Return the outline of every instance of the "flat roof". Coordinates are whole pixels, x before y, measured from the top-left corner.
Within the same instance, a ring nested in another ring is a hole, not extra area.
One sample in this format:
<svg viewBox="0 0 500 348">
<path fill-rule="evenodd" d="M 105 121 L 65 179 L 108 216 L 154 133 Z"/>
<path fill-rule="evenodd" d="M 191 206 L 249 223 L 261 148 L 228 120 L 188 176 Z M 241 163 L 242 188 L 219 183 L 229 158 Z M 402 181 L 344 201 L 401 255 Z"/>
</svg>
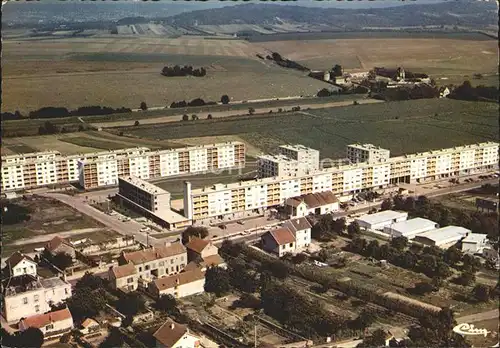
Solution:
<svg viewBox="0 0 500 348">
<path fill-rule="evenodd" d="M 169 194 L 171 193 L 163 189 L 140 178 L 133 176 L 122 176 L 118 179 L 122 181 L 123 181 L 135 186 L 140 189 L 152 194 Z"/>
<path fill-rule="evenodd" d="M 152 153 L 157 154 L 170 153 L 175 152 L 188 151 L 192 150 L 201 149 L 215 148 L 233 145 L 244 145 L 244 143 L 239 141 L 229 141 L 231 142 L 218 143 L 199 145 L 191 146 L 187 146 L 176 148 L 158 150 L 152 151 Z"/>
<path fill-rule="evenodd" d="M 151 212 L 152 214 L 165 221 L 169 223 L 175 223 L 188 221 L 191 220 L 184 216 L 169 209 L 165 209 L 157 212 Z"/>
<path fill-rule="evenodd" d="M 437 244 L 441 242 L 446 242 L 451 239 L 456 239 L 457 241 L 466 236 L 471 231 L 463 227 L 457 226 L 449 226 L 441 228 L 425 232 L 417 235 L 417 238 L 426 238 L 433 241 Z"/>
<path fill-rule="evenodd" d="M 258 158 L 275 162 L 297 163 L 298 163 L 298 161 L 281 154 L 264 154 L 266 155 L 262 155 L 258 156 Z"/>
<path fill-rule="evenodd" d="M 281 148 L 296 151 L 305 151 L 303 150 L 309 151 L 313 151 L 318 152 L 320 151 L 300 144 L 293 144 L 289 145 L 282 145 L 278 147 Z"/>
<path fill-rule="evenodd" d="M 410 219 L 405 221 L 398 222 L 392 225 L 391 229 L 399 232 L 403 234 L 403 235 L 414 231 L 419 229 L 424 228 L 430 227 L 435 228 L 436 224 L 436 222 L 426 219 L 417 217 L 417 218 Z"/>
<path fill-rule="evenodd" d="M 467 237 L 462 240 L 463 243 L 480 243 L 484 241 L 487 237 L 487 234 L 474 233 L 470 233 Z"/>
<path fill-rule="evenodd" d="M 360 149 L 367 150 L 380 150 L 389 151 L 388 149 L 382 148 L 373 144 L 359 144 L 355 143 L 357 144 L 352 144 L 348 145 L 348 147 Z"/>
<path fill-rule="evenodd" d="M 362 221 L 369 224 L 375 224 L 403 217 L 407 217 L 409 213 L 405 212 L 401 212 L 389 210 L 385 210 L 385 211 L 378 212 L 373 214 L 367 214 L 362 216 L 358 218 L 355 219 L 361 221 Z"/>
</svg>

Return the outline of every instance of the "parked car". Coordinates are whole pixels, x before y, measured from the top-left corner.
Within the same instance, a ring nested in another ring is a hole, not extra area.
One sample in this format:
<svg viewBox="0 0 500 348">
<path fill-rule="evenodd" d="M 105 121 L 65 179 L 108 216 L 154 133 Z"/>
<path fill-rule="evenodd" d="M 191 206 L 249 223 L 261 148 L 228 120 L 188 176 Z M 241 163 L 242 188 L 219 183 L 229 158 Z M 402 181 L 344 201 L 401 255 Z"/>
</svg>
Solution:
<svg viewBox="0 0 500 348">
<path fill-rule="evenodd" d="M 244 225 L 244 222 L 240 220 L 236 222 L 238 223 L 236 224 L 243 225 Z"/>
<path fill-rule="evenodd" d="M 222 224 L 218 226 L 219 228 L 225 230 L 223 229 L 227 229 L 227 226 L 226 225 L 222 225 Z"/>
</svg>

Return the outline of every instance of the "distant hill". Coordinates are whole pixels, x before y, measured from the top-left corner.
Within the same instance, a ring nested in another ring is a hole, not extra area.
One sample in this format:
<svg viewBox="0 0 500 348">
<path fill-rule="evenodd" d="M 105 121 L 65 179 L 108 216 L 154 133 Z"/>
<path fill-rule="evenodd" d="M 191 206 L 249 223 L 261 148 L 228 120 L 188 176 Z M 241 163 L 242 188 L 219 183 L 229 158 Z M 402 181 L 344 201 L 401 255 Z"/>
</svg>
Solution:
<svg viewBox="0 0 500 348">
<path fill-rule="evenodd" d="M 164 19 L 166 24 L 177 26 L 212 25 L 238 24 L 271 25 L 286 23 L 333 26 L 345 30 L 360 29 L 368 27 L 376 27 L 380 28 L 418 26 L 453 26 L 480 29 L 490 29 L 498 26 L 498 11 L 496 1 L 489 2 L 469 0 L 460 0 L 456 1 L 431 4 L 416 4 L 386 8 L 356 9 L 322 8 L 251 3 L 214 9 L 202 10 L 183 13 Z"/>
</svg>

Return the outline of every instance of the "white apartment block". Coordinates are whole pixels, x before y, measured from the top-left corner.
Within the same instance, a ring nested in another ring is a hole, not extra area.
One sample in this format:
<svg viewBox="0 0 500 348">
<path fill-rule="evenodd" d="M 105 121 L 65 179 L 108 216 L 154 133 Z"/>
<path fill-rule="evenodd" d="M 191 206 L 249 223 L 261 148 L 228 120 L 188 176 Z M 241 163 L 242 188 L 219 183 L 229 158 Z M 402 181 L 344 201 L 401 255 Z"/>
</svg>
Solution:
<svg viewBox="0 0 500 348">
<path fill-rule="evenodd" d="M 498 168 L 498 143 L 489 142 L 401 156 L 393 157 L 381 162 L 370 163 L 366 161 L 353 164 L 322 169 L 307 174 L 279 177 L 270 177 L 242 182 L 226 184 L 218 184 L 208 187 L 192 189 L 189 182 L 185 182 L 184 195 L 184 211 L 187 218 L 194 220 L 203 220 L 222 215 L 232 214 L 234 217 L 243 215 L 245 211 L 266 208 L 283 204 L 285 199 L 310 193 L 329 191 L 338 196 L 345 196 L 365 190 L 385 188 L 388 184 L 407 183 L 429 181 L 467 174 L 493 170 Z M 474 168 L 470 167 L 471 151 L 474 151 Z M 464 156 L 470 160 L 466 161 L 460 160 Z"/>
<path fill-rule="evenodd" d="M 45 313 L 51 310 L 50 303 L 59 304 L 72 295 L 71 289 L 71 285 L 59 278 L 52 278 L 42 279 L 29 275 L 22 275 L 24 276 L 12 277 L 7 280 L 4 285 L 3 308 L 3 314 L 7 322 L 11 322 L 18 321 L 23 318 Z"/>
<path fill-rule="evenodd" d="M 119 195 L 137 204 L 150 211 L 155 212 L 164 209 L 170 209 L 170 202 L 171 196 L 170 192 L 164 190 L 157 186 L 147 182 L 146 181 L 133 176 L 119 177 Z"/>
<path fill-rule="evenodd" d="M 301 167 L 305 170 L 316 170 L 320 168 L 319 161 L 320 156 L 318 150 L 312 149 L 299 144 L 294 145 L 283 145 L 278 148 L 278 153 L 288 157 L 295 160 L 299 162 L 299 167 Z"/>
<path fill-rule="evenodd" d="M 386 149 L 381 148 L 372 144 L 352 144 L 347 146 L 347 158 L 353 163 L 357 163 L 366 162 L 370 163 L 384 161 L 390 159 L 390 151 Z"/>
<path fill-rule="evenodd" d="M 119 176 L 134 176 L 146 180 L 155 178 L 206 172 L 210 170 L 222 169 L 241 168 L 245 166 L 245 145 L 240 142 L 228 142 L 224 143 L 153 151 L 144 147 L 133 148 L 65 156 L 56 151 L 51 151 L 9 156 L 2 156 L 2 191 L 12 191 L 39 187 L 56 184 L 66 184 L 72 182 L 77 182 L 86 189 L 117 185 Z"/>
</svg>

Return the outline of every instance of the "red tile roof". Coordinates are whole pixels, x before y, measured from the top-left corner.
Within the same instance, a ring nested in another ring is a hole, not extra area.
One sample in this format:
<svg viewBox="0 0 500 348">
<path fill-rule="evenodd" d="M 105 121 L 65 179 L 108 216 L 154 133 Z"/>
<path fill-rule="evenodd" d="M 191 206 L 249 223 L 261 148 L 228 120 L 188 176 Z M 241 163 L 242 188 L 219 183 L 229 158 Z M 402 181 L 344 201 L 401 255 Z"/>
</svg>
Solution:
<svg viewBox="0 0 500 348">
<path fill-rule="evenodd" d="M 11 268 L 16 266 L 18 264 L 23 260 L 26 259 L 32 262 L 35 262 L 32 258 L 18 251 L 13 254 L 6 260 L 6 264 L 8 264 Z"/>
<path fill-rule="evenodd" d="M 30 327 L 41 328 L 51 323 L 66 320 L 72 318 L 72 316 L 68 308 L 65 309 L 29 317 L 20 321 L 20 325 L 24 326 L 25 328 Z"/>
<path fill-rule="evenodd" d="M 179 324 L 170 319 L 168 319 L 153 335 L 159 343 L 166 347 L 170 348 L 174 346 L 185 334 L 189 334 L 197 337 L 197 336 L 190 333 L 187 326 Z"/>
<path fill-rule="evenodd" d="M 268 232 L 276 242 L 279 245 L 283 245 L 296 242 L 295 237 L 291 231 L 289 229 L 285 228 L 279 228 L 277 229 L 271 230 Z"/>
<path fill-rule="evenodd" d="M 154 280 L 154 284 L 158 289 L 160 291 L 173 288 L 177 285 L 182 285 L 197 281 L 205 278 L 205 274 L 198 268 L 192 270 L 186 271 L 175 275 L 159 278 Z"/>
<path fill-rule="evenodd" d="M 286 204 L 292 206 L 297 207 L 300 203 L 305 202 L 309 209 L 311 209 L 338 202 L 339 202 L 335 195 L 330 191 L 325 191 L 323 192 L 307 194 L 295 197 L 290 198 L 286 200 Z"/>
<path fill-rule="evenodd" d="M 186 248 L 191 250 L 199 254 L 210 244 L 210 241 L 202 239 L 198 237 L 192 236 L 186 246 Z"/>
<path fill-rule="evenodd" d="M 185 247 L 180 243 L 174 243 L 168 246 L 154 247 L 143 250 L 127 253 L 123 253 L 123 257 L 126 262 L 131 262 L 136 265 L 156 260 L 173 256 L 178 255 L 184 254 L 186 251 Z"/>
<path fill-rule="evenodd" d="M 45 248 L 50 252 L 52 252 L 55 250 L 62 244 L 63 244 L 67 245 L 71 247 L 73 246 L 64 239 L 58 236 L 56 236 L 46 244 Z"/>
<path fill-rule="evenodd" d="M 293 232 L 300 231 L 312 228 L 311 224 L 309 222 L 306 217 L 302 217 L 300 218 L 295 218 L 288 220 L 284 223 L 284 227 L 288 228 L 289 229 Z"/>
<path fill-rule="evenodd" d="M 119 266 L 116 266 L 112 267 L 111 271 L 115 277 L 117 279 L 130 276 L 137 273 L 134 264 L 130 263 L 127 264 Z"/>
</svg>

